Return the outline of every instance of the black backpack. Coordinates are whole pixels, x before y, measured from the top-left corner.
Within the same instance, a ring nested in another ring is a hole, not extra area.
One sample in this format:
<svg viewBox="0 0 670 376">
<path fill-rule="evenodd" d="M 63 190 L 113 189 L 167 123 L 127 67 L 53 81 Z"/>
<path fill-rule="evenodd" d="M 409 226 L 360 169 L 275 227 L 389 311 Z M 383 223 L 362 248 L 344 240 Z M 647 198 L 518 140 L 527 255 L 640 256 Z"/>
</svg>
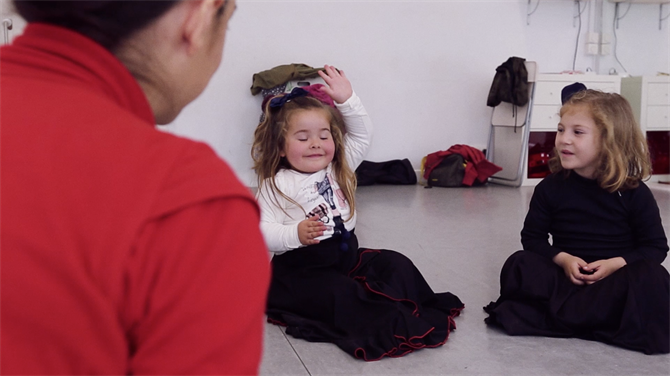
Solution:
<svg viewBox="0 0 670 376">
<path fill-rule="evenodd" d="M 462 155 L 455 153 L 443 158 L 439 165 L 438 165 L 431 171 L 427 180 L 427 186 L 430 187 L 434 186 L 441 187 L 461 187 L 465 174 L 465 167 L 467 163 Z"/>
</svg>

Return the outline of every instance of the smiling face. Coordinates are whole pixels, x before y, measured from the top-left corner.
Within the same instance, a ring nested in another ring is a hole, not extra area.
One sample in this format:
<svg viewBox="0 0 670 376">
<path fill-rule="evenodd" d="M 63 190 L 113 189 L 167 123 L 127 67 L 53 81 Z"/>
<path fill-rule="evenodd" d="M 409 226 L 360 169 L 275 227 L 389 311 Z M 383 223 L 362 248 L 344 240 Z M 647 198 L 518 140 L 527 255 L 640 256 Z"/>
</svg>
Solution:
<svg viewBox="0 0 670 376">
<path fill-rule="evenodd" d="M 582 105 L 578 105 L 564 113 L 558 126 L 558 131 L 556 136 L 555 145 L 563 168 L 573 170 L 582 177 L 593 179 L 597 170 L 599 163 L 601 146 L 600 142 L 600 131 L 586 107 Z"/>
<path fill-rule="evenodd" d="M 325 110 L 313 109 L 306 110 L 297 110 L 292 114 L 288 120 L 288 126 L 285 143 L 280 156 L 285 157 L 292 168 L 298 171 L 306 173 L 313 173 L 325 168 L 333 159 L 335 151 L 335 146 L 331 132 L 330 121 L 330 116 Z"/>
</svg>

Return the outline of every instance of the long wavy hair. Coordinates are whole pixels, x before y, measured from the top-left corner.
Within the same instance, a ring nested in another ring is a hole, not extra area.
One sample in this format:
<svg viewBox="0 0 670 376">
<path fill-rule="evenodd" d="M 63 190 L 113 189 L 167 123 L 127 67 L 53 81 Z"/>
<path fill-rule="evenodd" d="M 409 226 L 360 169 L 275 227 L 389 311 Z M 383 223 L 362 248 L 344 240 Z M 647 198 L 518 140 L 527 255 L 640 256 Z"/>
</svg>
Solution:
<svg viewBox="0 0 670 376">
<path fill-rule="evenodd" d="M 351 219 L 355 210 L 355 199 L 356 175 L 347 163 L 344 146 L 344 121 L 339 111 L 311 96 L 305 96 L 292 99 L 279 108 L 270 108 L 270 100 L 266 101 L 263 117 L 254 134 L 254 140 L 251 150 L 251 155 L 254 162 L 253 168 L 256 173 L 259 191 L 263 188 L 264 184 L 269 184 L 269 189 L 272 193 L 270 200 L 283 210 L 277 198 L 277 194 L 299 207 L 306 213 L 305 209 L 279 189 L 276 184 L 275 177 L 280 170 L 292 168 L 286 159 L 280 155 L 285 147 L 289 123 L 293 114 L 297 111 L 306 110 L 323 112 L 329 122 L 335 148 L 332 166 L 334 176 L 351 208 L 349 217 L 344 220 L 347 221 Z"/>
<path fill-rule="evenodd" d="M 576 93 L 563 105 L 560 111 L 561 117 L 568 112 L 585 109 L 594 121 L 600 132 L 600 141 L 601 149 L 595 177 L 600 187 L 610 192 L 621 191 L 636 188 L 641 180 L 649 179 L 651 172 L 651 164 L 648 146 L 644 136 L 634 117 L 632 109 L 628 101 L 619 94 L 588 89 Z M 558 150 L 554 149 L 554 155 L 549 162 L 549 166 L 552 172 L 562 171 Z"/>
</svg>

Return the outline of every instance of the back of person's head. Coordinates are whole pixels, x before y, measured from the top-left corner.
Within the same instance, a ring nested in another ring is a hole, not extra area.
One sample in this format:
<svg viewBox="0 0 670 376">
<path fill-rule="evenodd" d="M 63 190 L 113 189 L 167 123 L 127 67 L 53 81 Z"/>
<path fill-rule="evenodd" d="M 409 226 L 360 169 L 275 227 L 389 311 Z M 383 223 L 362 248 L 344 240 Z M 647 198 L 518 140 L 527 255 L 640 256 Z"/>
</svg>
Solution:
<svg viewBox="0 0 670 376">
<path fill-rule="evenodd" d="M 576 93 L 563 105 L 560 111 L 560 116 L 573 111 L 586 110 L 593 120 L 600 133 L 600 157 L 599 166 L 596 171 L 596 179 L 601 187 L 610 192 L 635 188 L 639 185 L 639 181 L 649 177 L 651 170 L 651 165 L 648 147 L 645 138 L 636 121 L 631 107 L 628 101 L 620 95 L 615 93 L 606 93 L 596 90 L 587 89 Z M 562 170 L 558 154 L 555 150 L 555 155 L 549 164 L 553 172 Z"/>
<path fill-rule="evenodd" d="M 97 42 L 107 49 L 113 51 L 128 37 L 161 16 L 180 0 L 129 1 L 109 0 L 85 1 L 31 0 L 13 0 L 16 11 L 28 22 L 48 23 L 66 28 L 84 35 Z"/>
<path fill-rule="evenodd" d="M 262 120 L 255 130 L 251 153 L 254 164 L 253 168 L 257 175 L 259 188 L 268 183 L 273 193 L 279 194 L 290 201 L 295 202 L 278 189 L 275 183 L 274 176 L 282 169 L 290 169 L 291 167 L 286 158 L 280 155 L 284 149 L 291 117 L 299 111 L 321 111 L 327 119 L 330 125 L 330 129 L 335 147 L 335 151 L 332 163 L 335 178 L 351 207 L 351 214 L 355 209 L 354 194 L 356 183 L 356 176 L 354 172 L 349 166 L 346 160 L 344 144 L 344 134 L 345 126 L 341 113 L 336 109 L 309 95 L 293 97 L 278 106 L 273 106 L 272 100 L 266 101 Z M 280 94 L 272 99 L 279 99 L 290 94 Z"/>
</svg>

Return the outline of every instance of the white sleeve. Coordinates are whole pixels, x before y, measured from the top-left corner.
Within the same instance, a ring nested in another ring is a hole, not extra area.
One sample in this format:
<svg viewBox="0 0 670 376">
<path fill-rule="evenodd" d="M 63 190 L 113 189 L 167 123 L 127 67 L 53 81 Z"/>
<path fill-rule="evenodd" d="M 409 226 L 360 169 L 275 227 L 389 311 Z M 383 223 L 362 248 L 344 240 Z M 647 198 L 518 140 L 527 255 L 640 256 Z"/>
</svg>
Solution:
<svg viewBox="0 0 670 376">
<path fill-rule="evenodd" d="M 257 193 L 257 200 L 261 210 L 260 228 L 269 251 L 279 254 L 302 246 L 299 240 L 298 233 L 298 223 L 287 225 L 283 224 L 287 222 L 288 216 L 281 208 L 286 208 L 287 200 L 277 193 L 275 203 L 275 196 L 271 191 L 267 181 Z"/>
<path fill-rule="evenodd" d="M 343 116 L 347 132 L 344 137 L 344 143 L 347 161 L 351 169 L 355 170 L 364 159 L 371 144 L 373 128 L 372 122 L 360 99 L 355 92 L 348 100 L 341 104 L 336 104 L 336 106 Z"/>
</svg>

